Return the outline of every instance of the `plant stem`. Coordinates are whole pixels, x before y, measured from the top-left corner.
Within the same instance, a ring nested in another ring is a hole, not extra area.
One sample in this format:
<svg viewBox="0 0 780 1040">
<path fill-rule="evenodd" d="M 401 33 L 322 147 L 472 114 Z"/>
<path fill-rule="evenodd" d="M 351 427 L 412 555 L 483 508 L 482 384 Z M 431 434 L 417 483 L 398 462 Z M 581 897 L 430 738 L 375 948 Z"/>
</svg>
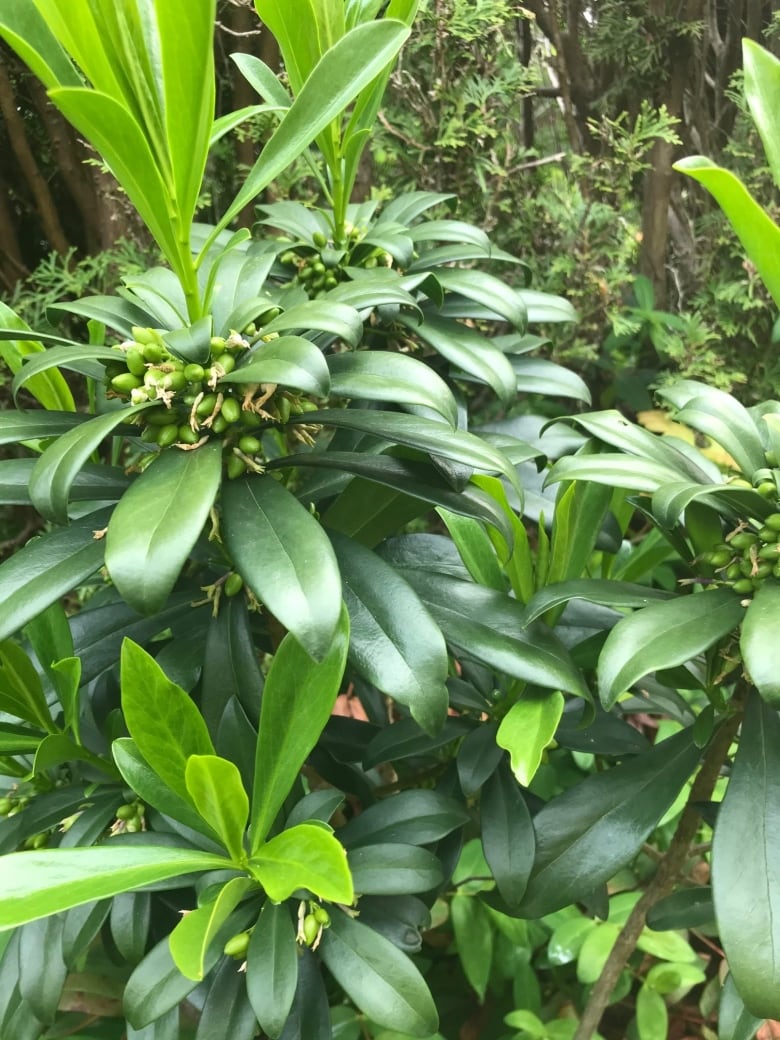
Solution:
<svg viewBox="0 0 780 1040">
<path fill-rule="evenodd" d="M 590 1040 L 597 1030 L 621 973 L 635 949 L 646 923 L 647 914 L 652 907 L 671 892 L 685 864 L 700 823 L 700 818 L 696 803 L 709 800 L 740 724 L 742 715 L 741 709 L 725 721 L 715 735 L 706 753 L 700 770 L 692 786 L 688 800 L 669 847 L 659 865 L 658 870 L 626 921 L 592 991 L 572 1040 Z"/>
</svg>

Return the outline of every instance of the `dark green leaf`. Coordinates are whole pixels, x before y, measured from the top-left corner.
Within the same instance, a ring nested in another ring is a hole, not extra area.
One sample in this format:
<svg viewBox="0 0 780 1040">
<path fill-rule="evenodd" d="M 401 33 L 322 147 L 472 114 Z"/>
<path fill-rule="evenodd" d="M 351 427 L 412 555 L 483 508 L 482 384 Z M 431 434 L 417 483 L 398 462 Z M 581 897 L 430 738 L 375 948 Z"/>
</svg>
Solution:
<svg viewBox="0 0 780 1040">
<path fill-rule="evenodd" d="M 541 917 L 583 897 L 608 880 L 633 857 L 674 800 L 697 764 L 699 753 L 689 730 L 685 730 L 629 761 L 599 774 L 592 775 L 563 794 L 552 799 L 535 817 L 536 851 L 534 865 L 522 903 L 523 916 Z"/>
<path fill-rule="evenodd" d="M 362 762 L 364 768 L 368 770 L 384 762 L 393 762 L 404 758 L 429 755 L 465 736 L 472 731 L 473 725 L 469 720 L 456 717 L 448 717 L 435 735 L 431 736 L 423 730 L 414 719 L 406 718 L 382 729 L 370 742 L 365 750 Z"/>
<path fill-rule="evenodd" d="M 221 379 L 219 383 L 273 383 L 301 390 L 319 397 L 326 397 L 330 390 L 330 375 L 327 364 L 320 349 L 308 339 L 294 336 L 286 336 L 264 344 L 250 354 L 246 362 Z"/>
<path fill-rule="evenodd" d="M 76 477 L 95 449 L 119 426 L 148 406 L 144 404 L 134 407 L 123 408 L 95 417 L 63 434 L 43 453 L 32 471 L 29 488 L 30 499 L 35 507 L 45 518 L 61 524 L 67 523 L 70 488 Z"/>
<path fill-rule="evenodd" d="M 62 917 L 51 917 L 46 919 L 31 921 L 21 929 L 19 948 L 19 987 L 21 995 L 38 1019 L 51 1025 L 55 1020 L 67 973 L 67 967 L 62 956 L 61 947 L 64 921 Z"/>
<path fill-rule="evenodd" d="M 257 1020 L 247 997 L 247 986 L 244 975 L 238 970 L 238 966 L 230 958 L 225 958 L 216 971 L 203 1007 L 194 1040 L 252 1040 L 257 1034 Z"/>
<path fill-rule="evenodd" d="M 248 998 L 258 1022 L 265 1033 L 274 1040 L 280 1036 L 291 1010 L 298 980 L 298 955 L 295 933 L 288 907 L 283 904 L 274 904 L 269 898 L 264 905 L 257 923 L 253 930 L 247 955 L 246 980 Z"/>
<path fill-rule="evenodd" d="M 465 736 L 459 748 L 456 761 L 461 788 L 466 797 L 471 797 L 477 793 L 505 755 L 503 749 L 497 746 L 495 739 L 499 723 L 490 720 L 482 723 Z"/>
<path fill-rule="evenodd" d="M 482 844 L 485 856 L 495 879 L 500 895 L 511 909 L 519 908 L 533 864 L 536 841 L 530 813 L 516 780 L 506 769 L 499 767 L 487 780 L 482 790 L 480 801 L 480 815 L 482 826 Z"/>
<path fill-rule="evenodd" d="M 455 428 L 457 421 L 457 407 L 451 392 L 444 381 L 426 364 L 408 355 L 373 350 L 338 354 L 327 358 L 331 377 L 331 394 L 342 397 L 426 406 L 436 411 Z"/>
<path fill-rule="evenodd" d="M 63 435 L 78 426 L 83 425 L 90 420 L 85 415 L 68 412 L 54 412 L 14 410 L 0 414 L 0 445 L 25 441 L 30 441 Z"/>
<path fill-rule="evenodd" d="M 122 468 L 103 465 L 94 465 L 86 464 L 76 476 L 70 489 L 69 500 L 73 502 L 90 501 L 111 502 L 118 501 L 129 486 L 129 480 Z M 35 459 L 14 459 L 0 462 L 0 505 L 30 505 L 29 484 L 32 471 L 36 464 Z"/>
<path fill-rule="evenodd" d="M 275 479 L 268 475 L 229 482 L 223 490 L 223 532 L 226 545 L 236 568 L 254 593 L 295 637 L 309 654 L 320 660 L 328 653 L 337 630 L 341 608 L 341 582 L 337 562 L 329 540 L 318 523 L 305 507 Z"/>
<path fill-rule="evenodd" d="M 271 827 L 309 753 L 316 743 L 331 713 L 340 687 L 347 656 L 349 627 L 347 614 L 344 609 L 328 655 L 318 665 L 306 652 L 291 633 L 286 636 L 275 653 L 264 687 L 257 747 L 250 833 L 252 853 L 257 851 Z"/>
<path fill-rule="evenodd" d="M 311 331 L 326 331 L 356 348 L 363 337 L 363 321 L 354 307 L 328 299 L 310 301 L 297 307 L 291 307 L 263 326 L 263 336 L 276 332 L 292 330 Z M 266 348 L 273 344 L 265 344 L 253 352 L 249 358 L 255 358 L 266 352 Z"/>
<path fill-rule="evenodd" d="M 12 385 L 12 393 L 15 398 L 19 390 L 37 375 L 53 368 L 64 368 L 84 373 L 93 372 L 97 378 L 101 378 L 104 370 L 102 365 L 92 366 L 84 362 L 99 361 L 103 363 L 114 363 L 123 361 L 123 353 L 101 346 L 94 346 L 68 342 L 67 345 L 53 346 L 46 350 L 30 356 L 15 376 Z M 48 340 L 54 339 L 58 343 L 62 342 L 60 337 L 43 337 Z"/>
<path fill-rule="evenodd" d="M 298 979 L 292 1010 L 279 1040 L 333 1040 L 329 1009 L 329 1002 L 322 976 L 318 957 L 305 948 L 299 958 Z"/>
<path fill-rule="evenodd" d="M 226 706 L 233 696 L 237 699 L 252 724 L 256 726 L 259 719 L 260 701 L 264 680 L 258 662 L 249 625 L 249 615 L 244 597 L 235 597 L 222 600 L 217 618 L 211 618 L 207 632 L 201 684 L 200 708 L 212 735 L 216 733 Z"/>
<path fill-rule="evenodd" d="M 468 822 L 470 816 L 457 801 L 435 791 L 416 790 L 402 792 L 366 809 L 338 831 L 339 838 L 348 849 L 379 843 L 396 843 L 422 845 L 433 843 Z"/>
<path fill-rule="evenodd" d="M 604 707 L 609 709 L 620 695 L 640 679 L 657 669 L 684 664 L 707 649 L 739 625 L 745 613 L 739 597 L 729 589 L 715 589 L 698 594 L 678 597 L 670 601 L 648 606 L 618 622 L 607 638 L 599 659 L 599 696 Z"/>
<path fill-rule="evenodd" d="M 780 583 L 767 579 L 755 593 L 745 613 L 740 636 L 740 650 L 745 667 L 752 682 L 766 702 L 774 708 L 780 707 L 780 671 L 777 666 L 773 649 L 780 645 Z"/>
<path fill-rule="evenodd" d="M 382 843 L 373 843 L 353 850 L 347 856 L 355 890 L 358 895 L 401 895 L 409 893 L 426 892 L 435 888 L 445 879 L 438 859 L 431 852 L 413 845 Z"/>
<path fill-rule="evenodd" d="M 50 733 L 55 730 L 39 675 L 27 654 L 13 641 L 5 641 L 0 644 L 0 710 L 43 729 Z"/>
<path fill-rule="evenodd" d="M 135 965 L 142 959 L 147 945 L 151 913 L 151 898 L 149 893 L 139 892 L 122 893 L 114 897 L 110 905 L 110 922 L 111 936 L 118 951 L 129 963 Z"/>
<path fill-rule="evenodd" d="M 596 604 L 618 608 L 641 608 L 660 600 L 667 600 L 673 597 L 672 593 L 646 586 L 614 580 L 598 579 L 579 579 L 552 584 L 542 589 L 532 597 L 525 608 L 525 618 L 529 623 L 544 615 L 548 610 L 577 599 Z"/>
<path fill-rule="evenodd" d="M 437 1028 L 438 1018 L 434 1002 L 422 977 L 412 962 L 391 943 L 373 930 L 342 913 L 333 914 L 331 927 L 324 932 L 321 947 L 321 956 L 332 975 L 358 1007 L 377 1024 L 400 1030 L 415 1037 L 429 1037 Z"/>
<path fill-rule="evenodd" d="M 719 933 L 738 992 L 749 1012 L 754 1015 L 774 1019 L 780 1018 L 780 834 L 777 824 L 780 801 L 780 720 L 775 710 L 765 703 L 756 692 L 751 692 L 747 701 L 738 750 L 726 794 L 718 813 L 713 845 L 713 893 Z"/>
<path fill-rule="evenodd" d="M 6 638 L 22 627 L 51 605 L 70 593 L 98 570 L 103 561 L 103 543 L 93 537 L 93 530 L 107 519 L 105 514 L 91 514 L 65 529 L 51 531 L 31 541 L 0 567 L 0 638 Z"/>
<path fill-rule="evenodd" d="M 414 591 L 395 570 L 372 552 L 349 539 L 331 534 L 344 584 L 344 600 L 350 616 L 350 662 L 368 681 L 400 703 L 408 707 L 414 717 L 426 731 L 432 732 L 444 722 L 448 702 L 445 684 L 448 666 L 446 646 L 440 631 Z"/>
<path fill-rule="evenodd" d="M 711 888 L 704 886 L 681 889 L 664 898 L 650 909 L 647 916 L 647 924 L 649 928 L 660 931 L 705 928 L 715 923 L 715 913 Z"/>
<path fill-rule="evenodd" d="M 220 485 L 222 472 L 221 442 L 213 441 L 193 451 L 164 450 L 133 484 L 117 506 L 109 523 L 106 538 L 106 565 L 113 580 L 125 600 L 141 614 L 153 614 L 163 607 L 207 519 Z"/>
</svg>

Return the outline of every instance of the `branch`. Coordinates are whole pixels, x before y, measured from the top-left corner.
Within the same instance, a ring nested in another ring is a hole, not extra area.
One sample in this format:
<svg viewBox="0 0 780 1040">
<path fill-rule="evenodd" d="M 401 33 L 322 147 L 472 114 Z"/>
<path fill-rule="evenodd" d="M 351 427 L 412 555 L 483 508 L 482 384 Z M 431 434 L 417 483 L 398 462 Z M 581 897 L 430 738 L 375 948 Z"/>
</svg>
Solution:
<svg viewBox="0 0 780 1040">
<path fill-rule="evenodd" d="M 702 766 L 692 786 L 688 800 L 670 845 L 654 877 L 626 921 L 605 964 L 600 976 L 593 988 L 573 1040 L 591 1040 L 600 1023 L 612 993 L 646 925 L 647 914 L 652 907 L 671 892 L 682 871 L 699 827 L 700 818 L 696 803 L 709 800 L 743 716 L 740 710 L 723 723 L 706 752 Z"/>
</svg>

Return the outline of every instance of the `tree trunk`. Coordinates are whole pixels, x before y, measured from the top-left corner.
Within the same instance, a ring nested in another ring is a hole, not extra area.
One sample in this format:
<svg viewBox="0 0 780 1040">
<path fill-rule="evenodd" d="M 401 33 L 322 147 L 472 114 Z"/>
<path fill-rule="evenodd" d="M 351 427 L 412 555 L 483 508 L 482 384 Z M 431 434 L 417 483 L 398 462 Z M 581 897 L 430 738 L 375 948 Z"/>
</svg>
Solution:
<svg viewBox="0 0 780 1040">
<path fill-rule="evenodd" d="M 9 74 L 7 60 L 5 54 L 0 54 L 0 113 L 4 119 L 11 148 L 33 197 L 43 233 L 54 250 L 63 256 L 68 252 L 69 244 L 58 215 L 57 209 L 47 183 L 36 162 L 25 131 L 24 121 L 18 109 L 14 89 Z"/>
<path fill-rule="evenodd" d="M 6 186 L 0 181 L 0 282 L 10 294 L 13 290 L 17 282 L 30 272 L 24 262 L 19 243 L 14 218 L 8 201 L 9 194 Z"/>
</svg>

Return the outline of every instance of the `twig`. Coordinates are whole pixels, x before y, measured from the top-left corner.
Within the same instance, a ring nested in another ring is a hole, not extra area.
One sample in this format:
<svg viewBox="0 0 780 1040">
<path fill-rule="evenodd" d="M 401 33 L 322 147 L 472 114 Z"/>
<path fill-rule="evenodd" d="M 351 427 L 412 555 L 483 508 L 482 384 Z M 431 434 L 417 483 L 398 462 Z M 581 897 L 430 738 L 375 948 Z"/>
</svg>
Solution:
<svg viewBox="0 0 780 1040">
<path fill-rule="evenodd" d="M 626 921 L 592 991 L 572 1040 L 590 1040 L 598 1028 L 612 993 L 646 925 L 646 918 L 650 909 L 671 892 L 689 854 L 691 845 L 699 828 L 700 818 L 696 803 L 709 800 L 741 721 L 741 712 L 737 712 L 722 724 L 705 755 L 700 771 L 692 786 L 687 803 L 669 847 L 652 880 Z"/>
<path fill-rule="evenodd" d="M 263 29 L 241 31 L 232 29 L 218 20 L 215 24 L 218 29 L 232 36 L 241 38 L 262 36 L 263 32 Z"/>
<path fill-rule="evenodd" d="M 554 154 L 531 161 L 513 166 L 512 173 L 534 168 L 561 161 L 565 158 L 567 153 L 561 151 Z"/>
</svg>

